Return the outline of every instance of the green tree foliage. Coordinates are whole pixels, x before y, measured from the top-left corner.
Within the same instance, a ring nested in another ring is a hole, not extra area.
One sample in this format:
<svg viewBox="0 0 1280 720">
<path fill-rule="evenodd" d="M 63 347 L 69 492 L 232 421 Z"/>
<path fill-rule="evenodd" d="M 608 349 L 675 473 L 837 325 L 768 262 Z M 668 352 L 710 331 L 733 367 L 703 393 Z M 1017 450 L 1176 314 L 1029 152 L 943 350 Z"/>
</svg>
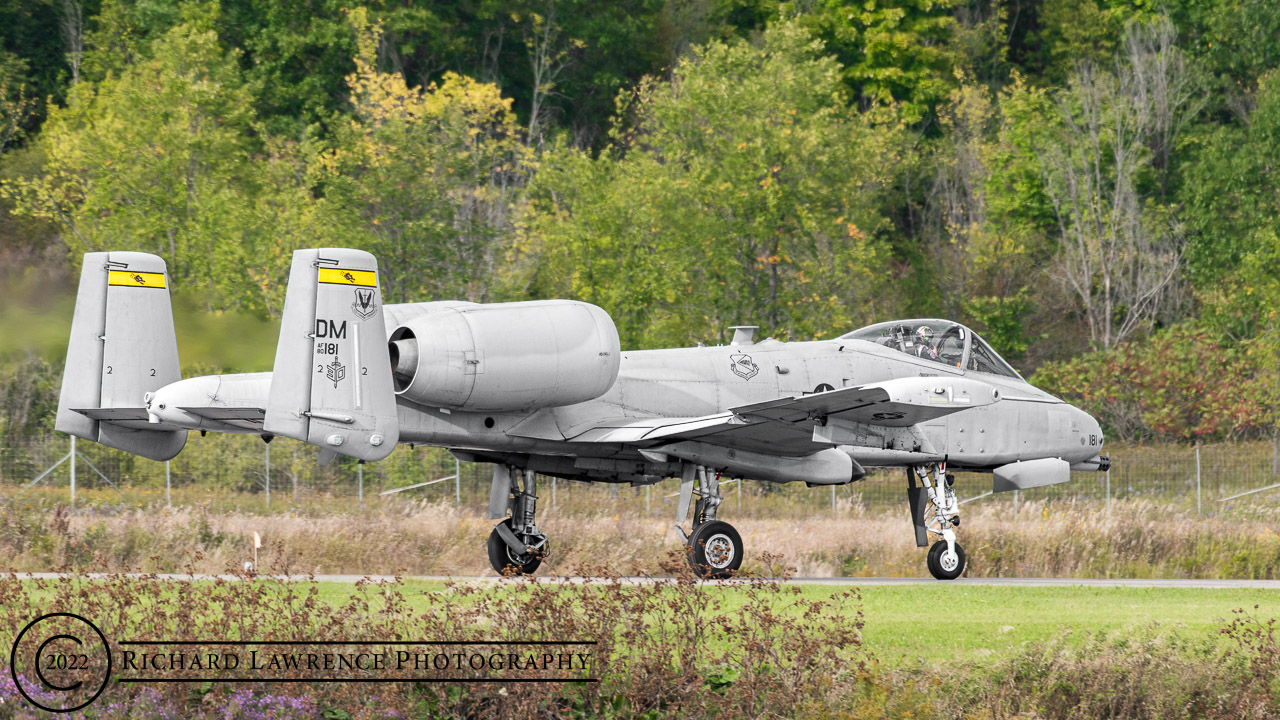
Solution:
<svg viewBox="0 0 1280 720">
<path fill-rule="evenodd" d="M 887 226 L 876 205 L 891 177 L 897 125 L 851 111 L 844 100 L 839 65 L 797 24 L 782 24 L 769 29 L 758 42 L 711 43 L 680 64 L 669 83 L 648 78 L 622 108 L 634 120 L 597 159 L 565 147 L 545 157 L 531 199 L 518 250 L 536 256 L 529 289 L 534 295 L 566 294 L 597 302 L 615 315 L 629 343 L 687 342 L 718 337 L 727 325 L 759 322 L 768 332 L 799 337 L 826 336 L 857 321 L 875 316 L 876 297 L 888 281 L 884 242 L 876 238 Z"/>
<path fill-rule="evenodd" d="M 391 302 L 444 298 L 485 299 L 494 261 L 493 242 L 506 223 L 529 151 L 520 138 L 510 104 L 494 86 L 449 73 L 441 83 L 422 89 L 409 87 L 401 75 L 376 71 L 376 49 L 381 31 L 369 25 L 363 9 L 351 13 L 358 43 L 355 72 L 346 78 L 353 98 L 353 116 L 335 130 L 334 148 L 321 155 L 311 171 L 324 195 L 324 211 L 341 226 L 345 242 L 369 249 L 380 258 L 385 297 Z"/>
<path fill-rule="evenodd" d="M 1209 421 L 1142 419 L 1130 435 L 1182 439 L 1256 432 L 1280 419 L 1280 227 L 1274 167 L 1280 154 L 1280 1 L 1047 0 L 1031 4 L 950 0 L 609 0 L 480 0 L 471 3 L 322 0 L 41 0 L 0 7 L 0 253 L 9 268 L 46 268 L 35 284 L 71 277 L 82 251 L 135 248 L 165 255 L 186 307 L 267 318 L 279 313 L 290 255 L 299 246 L 365 247 L 380 256 L 389 300 L 577 297 L 600 303 L 616 317 L 629 347 L 718 340 L 726 325 L 756 322 L 776 336 L 807 340 L 880 319 L 941 314 L 972 324 L 1022 369 L 1103 349 L 1078 361 L 1090 369 L 1152 343 L 1195 358 L 1233 352 L 1257 391 L 1248 423 L 1227 422 L 1210 394 L 1193 394 Z M 1202 337 L 1161 331 L 1193 319 Z"/>
<path fill-rule="evenodd" d="M 0 154 L 23 138 L 27 132 L 27 127 L 35 112 L 36 100 L 26 82 L 27 67 L 25 61 L 14 55 L 0 51 Z"/>
<path fill-rule="evenodd" d="M 1194 441 L 1234 438 L 1246 432 L 1269 427 L 1273 421 L 1258 387 L 1259 357 L 1239 347 L 1227 347 L 1215 340 L 1211 332 L 1186 324 L 1144 340 L 1126 343 L 1116 348 L 1041 368 L 1034 377 L 1035 384 L 1090 412 L 1102 422 L 1110 436 L 1122 441 L 1146 439 Z"/>
<path fill-rule="evenodd" d="M 1044 79 L 1046 84 L 1063 85 L 1080 64 L 1109 65 L 1121 48 L 1126 27 L 1136 21 L 1149 21 L 1155 17 L 1163 5 L 1143 0 L 1047 0 L 1030 7 L 1016 6 L 1022 23 L 1031 30 L 1015 52 L 1024 70 Z"/>
<path fill-rule="evenodd" d="M 889 0 L 885 2 L 850 2 L 846 0 L 828 0 L 806 15 L 805 22 L 844 66 L 844 76 L 853 88 L 869 101 L 883 104 L 900 101 L 905 118 L 913 122 L 920 120 L 945 98 L 954 84 L 953 71 L 960 59 L 958 49 L 950 42 L 959 27 L 953 11 L 962 4 L 959 0 Z"/>
<path fill-rule="evenodd" d="M 1186 233 L 1175 205 L 1163 201 L 1169 188 L 1170 156 L 1182 127 L 1198 108 L 1195 83 L 1176 44 L 1176 33 L 1169 20 L 1162 17 L 1148 23 L 1132 23 L 1126 31 L 1122 54 L 1112 72 L 1084 62 L 1070 77 L 1068 87 L 1053 94 L 1057 112 L 1038 112 L 1028 116 L 1033 126 L 1019 132 L 1030 140 L 1025 149 L 1039 170 L 1039 189 L 1052 208 L 1059 245 L 1053 273 L 1072 296 L 1094 346 L 1105 350 L 1150 327 L 1176 304 L 1175 290 Z"/>
<path fill-rule="evenodd" d="M 1196 138 L 1195 159 L 1189 165 L 1183 196 L 1188 208 L 1187 218 L 1194 235 L 1187 252 L 1187 272 L 1209 296 L 1209 306 L 1248 320 L 1256 319 L 1258 309 L 1244 307 L 1253 304 L 1251 292 L 1243 297 L 1230 289 L 1237 284 L 1221 282 L 1235 275 L 1243 260 L 1257 249 L 1267 252 L 1272 238 L 1280 229 L 1280 212 L 1276 200 L 1280 187 L 1280 169 L 1275 162 L 1280 155 L 1280 74 L 1272 73 L 1262 78 L 1256 97 L 1256 107 L 1247 117 L 1247 123 L 1216 127 Z M 1233 309 L 1225 306 L 1243 302 Z"/>
<path fill-rule="evenodd" d="M 950 102 L 939 110 L 943 137 L 934 147 L 933 165 L 936 172 L 928 199 L 927 216 L 931 221 L 924 234 L 929 254 L 935 264 L 935 278 L 946 316 L 971 320 L 985 330 L 989 341 L 1009 360 L 1022 361 L 1029 344 L 1025 325 L 1032 308 L 1030 293 L 1039 279 L 1037 264 L 1047 259 L 1043 232 L 1034 224 L 1016 221 L 1026 210 L 1026 200 L 1017 198 L 1019 187 L 1009 177 L 1027 173 L 1015 139 L 1008 136 L 1022 126 L 1008 117 L 1001 117 L 995 101 L 985 87 L 967 82 L 961 74 L 962 85 L 950 93 Z M 1015 88 L 1025 96 L 1025 88 L 1019 85 Z"/>
<path fill-rule="evenodd" d="M 204 30 L 210 30 L 213 22 L 220 16 L 217 4 L 205 2 L 178 2 L 174 0 L 150 0 L 142 2 L 129 2 L 125 0 L 104 0 L 99 11 L 85 29 L 85 54 L 82 70 L 85 79 L 96 82 L 124 72 L 131 66 L 149 58 L 152 45 L 158 38 L 184 22 L 193 21 Z"/>
<path fill-rule="evenodd" d="M 101 249 L 140 249 L 165 255 L 177 284 L 210 284 L 213 280 L 208 233 L 220 231 L 208 224 L 217 215 L 245 201 L 237 186 L 245 180 L 248 131 L 253 119 L 233 58 L 223 51 L 213 32 L 182 24 L 157 39 L 152 60 L 132 66 L 123 76 L 110 76 L 100 84 L 84 82 L 73 89 L 66 107 L 53 109 L 40 141 L 46 159 L 43 176 L 5 186 L 17 197 L 19 211 L 56 220 L 68 231 L 67 242 L 74 254 Z"/>
<path fill-rule="evenodd" d="M 67 54 L 73 39 L 69 34 L 76 28 L 67 22 L 74 16 L 81 18 L 97 15 L 99 3 L 95 0 L 35 0 L 27 2 L 11 2 L 0 4 L 0 81 L 9 82 L 15 79 L 15 71 L 19 73 L 25 96 L 32 102 L 32 112 L 24 118 L 22 129 L 27 132 L 34 131 L 44 116 L 46 101 L 61 102 L 72 80 L 72 68 Z"/>
<path fill-rule="evenodd" d="M 62 361 L 52 362 L 32 353 L 25 353 L 20 359 L 0 367 L 0 441 L 8 445 L 22 438 L 51 432 L 57 407 L 62 367 Z"/>
<path fill-rule="evenodd" d="M 1280 276 L 1280 206 L 1276 205 L 1278 189 L 1276 159 L 1280 154 L 1280 77 L 1275 72 L 1262 76 L 1255 98 L 1256 106 L 1243 126 L 1229 125 L 1207 131 L 1188 172 L 1183 194 L 1187 201 L 1189 224 L 1195 232 L 1188 250 L 1187 271 L 1195 285 L 1204 323 L 1229 340 L 1245 347 L 1258 372 L 1253 386 L 1272 428 L 1280 426 Z"/>
<path fill-rule="evenodd" d="M 584 145 L 601 136 L 617 93 L 646 73 L 658 71 L 681 43 L 704 40 L 704 31 L 689 38 L 672 25 L 676 9 L 658 0 L 630 0 L 602 3 L 579 0 L 487 0 L 465 4 L 435 0 L 402 4 L 377 0 L 363 5 L 370 19 L 383 27 L 377 48 L 377 69 L 402 74 L 410 85 L 440 83 L 449 72 L 499 85 L 526 127 L 540 115 L 570 129 Z M 347 87 L 343 79 L 353 71 L 357 44 L 349 29 L 348 14 L 362 5 L 343 0 L 222 0 L 212 26 L 225 46 L 240 49 L 239 64 L 246 84 L 253 92 L 255 111 L 270 131 L 295 137 L 311 124 L 332 122 L 345 111 Z M 98 80 L 142 58 L 150 41 L 187 19 L 202 4 L 173 0 L 106 0 L 87 32 L 86 74 Z"/>
<path fill-rule="evenodd" d="M 841 72 L 854 100 L 865 105 L 899 103 L 901 113 L 913 123 L 929 116 L 937 105 L 945 101 L 949 90 L 955 86 L 954 70 L 965 63 L 966 44 L 975 42 L 956 13 L 965 4 L 959 0 L 879 0 L 872 2 L 825 0 L 814 3 L 785 0 L 757 0 L 753 2 L 728 2 L 710 12 L 716 19 L 744 30 L 761 31 L 781 18 L 799 23 L 818 39 L 822 40 L 827 52 L 832 53 L 842 66 Z"/>
<path fill-rule="evenodd" d="M 356 45 L 346 13 L 354 4 L 341 0 L 274 0 L 267 2 L 252 0 L 224 0 L 218 31 L 224 45 L 241 49 L 240 65 L 246 85 L 254 96 L 256 113 L 270 132 L 297 137 L 313 124 L 329 121 L 340 114 L 346 101 L 343 78 L 352 71 Z"/>
<path fill-rule="evenodd" d="M 1205 70 L 1218 80 L 1218 101 L 1227 106 L 1246 101 L 1255 88 L 1260 77 L 1280 66 L 1280 16 L 1274 3 L 1262 1 L 1244 2 L 1218 2 L 1214 0 L 1183 0 L 1166 6 L 1188 38 L 1188 45 L 1200 59 Z"/>
<path fill-rule="evenodd" d="M 455 13 L 448 34 L 465 37 L 465 51 L 435 67 L 455 68 L 484 81 L 494 82 L 514 101 L 513 106 L 535 141 L 541 139 L 542 129 L 556 126 L 565 128 L 579 147 L 603 143 L 616 97 L 646 74 L 658 72 L 671 62 L 683 43 L 706 39 L 701 31 L 684 32 L 673 25 L 679 3 L 656 0 L 622 0 L 602 4 L 591 0 L 485 0 L 469 12 L 450 2 L 438 2 L 438 14 Z M 415 45 L 419 58 L 439 44 L 441 37 L 420 38 Z M 413 72 L 425 82 L 434 66 L 414 63 Z M 387 16 L 389 29 L 395 14 L 389 10 Z"/>
<path fill-rule="evenodd" d="M 90 251 L 131 248 L 165 256 L 176 287 L 211 298 L 217 307 L 242 307 L 274 313 L 282 309 L 282 281 L 293 248 L 325 239 L 321 229 L 330 225 L 317 222 L 308 188 L 300 182 L 310 145 L 284 142 L 259 135 L 250 97 L 238 70 L 235 53 L 225 51 L 206 21 L 179 24 L 153 40 L 144 50 L 149 59 L 128 66 L 120 76 L 109 72 L 101 82 L 83 81 L 72 90 L 65 108 L 53 108 L 38 143 L 45 160 L 42 174 L 5 182 L 3 191 L 20 213 L 57 222 L 73 258 Z"/>
</svg>

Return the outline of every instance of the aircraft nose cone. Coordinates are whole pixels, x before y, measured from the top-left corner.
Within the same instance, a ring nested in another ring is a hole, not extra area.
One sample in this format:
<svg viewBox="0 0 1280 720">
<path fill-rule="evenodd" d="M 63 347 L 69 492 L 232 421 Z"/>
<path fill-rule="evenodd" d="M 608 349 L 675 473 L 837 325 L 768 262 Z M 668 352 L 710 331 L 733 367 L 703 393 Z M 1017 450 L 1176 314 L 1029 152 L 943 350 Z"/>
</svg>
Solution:
<svg viewBox="0 0 1280 720">
<path fill-rule="evenodd" d="M 1101 427 L 1097 420 L 1087 413 L 1082 410 L 1076 409 L 1081 417 L 1081 424 L 1090 447 L 1100 452 L 1104 439 Z"/>
</svg>

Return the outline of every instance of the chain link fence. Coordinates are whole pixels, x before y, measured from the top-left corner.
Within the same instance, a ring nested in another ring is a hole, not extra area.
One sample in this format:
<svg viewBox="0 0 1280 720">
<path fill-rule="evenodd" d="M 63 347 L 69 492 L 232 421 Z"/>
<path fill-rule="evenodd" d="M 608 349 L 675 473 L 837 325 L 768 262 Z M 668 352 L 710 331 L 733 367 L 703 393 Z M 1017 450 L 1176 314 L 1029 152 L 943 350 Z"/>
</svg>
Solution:
<svg viewBox="0 0 1280 720">
<path fill-rule="evenodd" d="M 88 442 L 77 443 L 76 485 L 83 498 L 137 505 L 166 502 L 171 487 L 174 503 L 237 498 L 241 505 L 280 506 L 327 498 L 338 503 L 378 501 L 380 494 L 419 485 L 392 496 L 417 501 L 454 502 L 481 512 L 488 500 L 491 466 L 483 463 L 460 463 L 444 449 L 400 447 L 387 460 L 361 466 L 351 459 L 336 459 L 325 467 L 317 464 L 317 448 L 281 438 L 268 445 L 256 436 L 192 434 L 184 451 L 169 463 L 151 461 Z M 1163 445 L 1110 448 L 1111 472 L 1076 472 L 1069 483 L 1017 493 L 1020 501 L 1105 502 L 1109 500 L 1143 499 L 1211 514 L 1243 504 L 1276 502 L 1280 497 L 1276 447 L 1266 441 L 1194 447 Z M 775 511 L 785 507 L 804 514 L 860 504 L 871 510 L 904 508 L 906 480 L 903 470 L 873 470 L 862 481 L 833 488 L 806 488 L 802 484 L 724 483 L 725 507 L 731 511 Z M 64 435 L 10 439 L 0 445 L 0 494 L 12 500 L 34 484 L 44 497 L 55 488 L 70 494 L 70 440 Z M 674 507 L 678 485 L 672 480 L 648 488 L 545 480 L 540 483 L 541 508 L 566 507 L 600 508 L 611 502 L 620 511 L 663 513 Z M 991 495 L 991 474 L 958 473 L 955 487 L 960 500 L 983 503 L 1016 502 L 1012 493 Z"/>
<path fill-rule="evenodd" d="M 1030 500 L 1071 500 L 1104 502 L 1108 499 L 1147 499 L 1155 502 L 1195 506 L 1198 493 L 1202 510 L 1210 512 L 1233 496 L 1280 483 L 1280 475 L 1274 445 L 1266 442 L 1217 443 L 1198 447 L 1173 445 L 1123 446 L 1108 448 L 1113 468 L 1108 472 L 1073 472 L 1069 483 L 1020 492 L 1020 497 Z M 905 482 L 904 470 L 874 472 L 869 475 L 861 492 L 863 503 L 900 503 Z M 989 474 L 957 473 L 956 491 L 961 500 L 972 499 L 990 491 L 992 479 Z M 1234 499 L 1242 501 L 1270 502 L 1280 497 L 1280 487 Z"/>
</svg>

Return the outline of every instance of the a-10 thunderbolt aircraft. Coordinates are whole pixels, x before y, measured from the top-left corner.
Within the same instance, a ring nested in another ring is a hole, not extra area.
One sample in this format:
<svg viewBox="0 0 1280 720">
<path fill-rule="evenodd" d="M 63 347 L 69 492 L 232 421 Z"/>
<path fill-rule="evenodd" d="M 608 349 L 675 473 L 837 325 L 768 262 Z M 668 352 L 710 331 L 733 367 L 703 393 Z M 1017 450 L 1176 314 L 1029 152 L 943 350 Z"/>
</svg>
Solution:
<svg viewBox="0 0 1280 720">
<path fill-rule="evenodd" d="M 876 324 L 830 340 L 804 342 L 754 341 L 752 328 L 737 328 L 729 345 L 624 352 L 611 317 L 593 304 L 562 300 L 488 304 L 446 301 L 383 305 L 376 262 L 370 253 L 349 249 L 307 249 L 294 253 L 273 372 L 181 378 L 164 260 L 137 252 L 96 252 L 84 256 L 57 418 L 56 429 L 158 461 L 176 456 L 192 430 L 290 437 L 319 447 L 322 464 L 340 455 L 376 462 L 402 442 L 443 447 L 464 461 L 494 464 L 488 515 L 499 522 L 487 541 L 489 558 L 497 571 L 533 573 L 551 547 L 535 521 L 537 474 L 583 481 L 647 485 L 678 477 L 681 488 L 676 520 L 694 568 L 707 577 L 727 577 L 740 567 L 745 552 L 739 532 L 718 517 L 720 476 L 824 486 L 858 482 L 870 467 L 906 468 L 906 499 L 919 547 L 929 545 L 927 567 L 936 579 L 955 579 L 965 571 L 965 555 L 955 536 L 960 519 L 951 470 L 991 472 L 995 493 L 1065 482 L 1071 470 L 1106 470 L 1100 425 L 1086 413 L 1029 385 L 976 334 L 960 324 L 941 320 L 906 320 Z M 693 502 L 692 530 L 682 529 Z"/>
</svg>

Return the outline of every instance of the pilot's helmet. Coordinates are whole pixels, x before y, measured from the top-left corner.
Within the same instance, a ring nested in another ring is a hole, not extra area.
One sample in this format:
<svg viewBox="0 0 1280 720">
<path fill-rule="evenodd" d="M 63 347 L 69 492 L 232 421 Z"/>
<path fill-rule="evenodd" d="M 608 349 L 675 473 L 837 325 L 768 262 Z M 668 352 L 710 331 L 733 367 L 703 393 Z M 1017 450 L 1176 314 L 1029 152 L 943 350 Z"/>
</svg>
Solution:
<svg viewBox="0 0 1280 720">
<path fill-rule="evenodd" d="M 934 333 L 930 327 L 922 325 L 915 330 L 915 342 L 931 347 Z"/>
</svg>

